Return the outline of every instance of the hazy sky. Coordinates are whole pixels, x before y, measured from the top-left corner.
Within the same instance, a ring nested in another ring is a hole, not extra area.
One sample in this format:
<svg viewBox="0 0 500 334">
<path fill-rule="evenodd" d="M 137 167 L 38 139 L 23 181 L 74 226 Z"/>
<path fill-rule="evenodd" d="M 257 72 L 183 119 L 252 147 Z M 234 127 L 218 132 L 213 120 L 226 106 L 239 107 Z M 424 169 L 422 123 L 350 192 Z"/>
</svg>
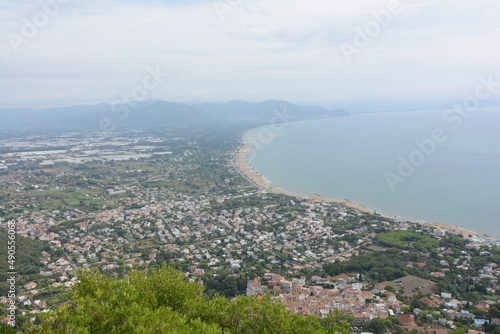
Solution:
<svg viewBox="0 0 500 334">
<path fill-rule="evenodd" d="M 302 0 L 141 1 L 135 0 L 45 0 L 41 1 L 0 0 L 0 75 L 0 107 L 25 106 L 33 107 L 116 101 L 123 95 L 147 92 L 147 97 L 175 101 L 220 101 L 239 99 L 255 101 L 273 98 L 294 101 L 338 100 L 367 95 L 387 97 L 408 97 L 465 96 L 473 91 L 479 76 L 493 74 L 500 82 L 500 2 L 496 0 L 403 0 L 399 3 L 379 0 Z M 163 78 L 156 82 L 146 69 L 161 69 Z M 382 12 L 386 15 L 380 15 L 378 24 L 373 14 Z M 359 31 L 367 31 L 371 36 L 362 36 Z"/>
</svg>

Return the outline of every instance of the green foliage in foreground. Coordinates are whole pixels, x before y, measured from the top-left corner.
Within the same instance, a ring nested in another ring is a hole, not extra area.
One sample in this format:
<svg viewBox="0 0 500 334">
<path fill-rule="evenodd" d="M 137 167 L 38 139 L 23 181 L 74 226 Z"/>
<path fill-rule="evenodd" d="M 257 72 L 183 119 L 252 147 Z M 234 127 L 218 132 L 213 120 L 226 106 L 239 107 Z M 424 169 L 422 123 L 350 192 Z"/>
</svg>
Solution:
<svg viewBox="0 0 500 334">
<path fill-rule="evenodd" d="M 110 278 L 100 274 L 84 271 L 79 274 L 80 283 L 74 286 L 72 294 L 72 305 L 66 305 L 44 315 L 37 325 L 30 324 L 26 330 L 27 333 L 147 333 L 236 333 L 241 334 L 264 333 L 349 333 L 349 325 L 340 322 L 335 318 L 321 319 L 311 316 L 306 317 L 290 313 L 279 303 L 271 301 L 270 297 L 239 297 L 229 300 L 219 296 L 207 301 L 203 294 L 204 286 L 195 282 L 187 282 L 183 274 L 166 267 L 146 273 L 136 271 L 132 272 L 124 279 Z"/>
</svg>

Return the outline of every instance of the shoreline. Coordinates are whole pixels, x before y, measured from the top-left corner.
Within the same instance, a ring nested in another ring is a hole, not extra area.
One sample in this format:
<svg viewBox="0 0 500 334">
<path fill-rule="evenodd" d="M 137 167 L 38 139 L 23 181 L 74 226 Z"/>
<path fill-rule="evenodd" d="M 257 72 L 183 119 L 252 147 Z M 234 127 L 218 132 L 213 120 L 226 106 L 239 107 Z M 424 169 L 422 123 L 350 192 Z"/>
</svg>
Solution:
<svg viewBox="0 0 500 334">
<path fill-rule="evenodd" d="M 251 131 L 255 131 L 263 126 L 259 126 L 245 131 L 240 138 L 241 147 L 234 153 L 233 164 L 242 177 L 261 190 L 265 191 L 318 202 L 323 202 L 338 203 L 365 213 L 375 213 L 376 211 L 359 204 L 353 202 L 347 199 L 341 200 L 335 200 L 329 199 L 317 194 L 310 196 L 297 195 L 275 186 L 272 186 L 268 180 L 262 175 L 255 171 L 248 160 L 255 146 L 245 142 L 245 136 Z M 435 227 L 445 231 L 448 231 L 459 234 L 467 238 L 471 237 L 480 239 L 480 233 L 468 230 L 467 229 L 442 223 L 429 222 L 400 217 L 403 220 L 429 227 Z M 399 217 L 391 217 L 380 214 L 381 216 L 391 220 L 397 220 Z"/>
</svg>

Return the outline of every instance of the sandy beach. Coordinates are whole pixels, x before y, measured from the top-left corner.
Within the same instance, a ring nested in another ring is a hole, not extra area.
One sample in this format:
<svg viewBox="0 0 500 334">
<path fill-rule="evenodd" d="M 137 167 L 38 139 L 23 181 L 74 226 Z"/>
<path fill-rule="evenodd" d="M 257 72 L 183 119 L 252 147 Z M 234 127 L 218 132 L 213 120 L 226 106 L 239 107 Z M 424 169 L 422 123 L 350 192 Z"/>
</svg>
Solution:
<svg viewBox="0 0 500 334">
<path fill-rule="evenodd" d="M 249 163 L 249 156 L 253 150 L 253 146 L 249 144 L 244 144 L 235 154 L 234 162 L 235 167 L 240 173 L 244 177 L 252 184 L 264 191 L 282 194 L 299 198 L 321 202 L 332 202 L 344 205 L 366 213 L 374 213 L 374 211 L 363 206 L 346 199 L 340 201 L 330 200 L 318 195 L 310 196 L 299 196 L 288 192 L 278 187 L 271 186 L 267 180 L 262 175 L 255 171 L 253 167 Z M 439 223 L 434 223 L 422 222 L 413 220 L 413 222 L 460 234 L 465 237 L 473 236 L 478 238 L 479 234 L 475 232 L 455 226 Z M 392 220 L 393 218 L 385 216 L 387 218 Z"/>
<path fill-rule="evenodd" d="M 425 224 L 424 222 L 424 225 L 428 225 L 433 226 L 439 228 L 443 230 L 451 231 L 455 233 L 461 234 L 462 236 L 467 237 L 471 236 L 478 237 L 479 235 L 478 233 L 468 230 L 455 226 L 448 225 L 440 223 L 429 223 Z"/>
</svg>

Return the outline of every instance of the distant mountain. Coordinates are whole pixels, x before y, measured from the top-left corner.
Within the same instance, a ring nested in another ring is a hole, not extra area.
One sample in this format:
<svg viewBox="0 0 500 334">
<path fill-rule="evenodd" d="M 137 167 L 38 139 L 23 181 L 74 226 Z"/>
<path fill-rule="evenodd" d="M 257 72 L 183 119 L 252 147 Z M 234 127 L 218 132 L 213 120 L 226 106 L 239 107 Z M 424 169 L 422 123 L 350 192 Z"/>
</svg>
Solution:
<svg viewBox="0 0 500 334">
<path fill-rule="evenodd" d="M 143 128 L 152 127 L 187 126 L 214 125 L 235 122 L 275 122 L 345 116 L 349 115 L 345 110 L 331 110 L 323 108 L 297 105 L 286 101 L 268 100 L 260 103 L 254 103 L 242 101 L 232 101 L 225 103 L 202 103 L 191 105 L 162 101 L 155 101 L 144 103 L 111 105 L 107 104 L 85 105 L 37 110 L 24 108 L 10 109 L 0 109 L 0 129 L 32 129 L 83 128 L 100 126 L 105 127 L 139 127 Z"/>
</svg>

